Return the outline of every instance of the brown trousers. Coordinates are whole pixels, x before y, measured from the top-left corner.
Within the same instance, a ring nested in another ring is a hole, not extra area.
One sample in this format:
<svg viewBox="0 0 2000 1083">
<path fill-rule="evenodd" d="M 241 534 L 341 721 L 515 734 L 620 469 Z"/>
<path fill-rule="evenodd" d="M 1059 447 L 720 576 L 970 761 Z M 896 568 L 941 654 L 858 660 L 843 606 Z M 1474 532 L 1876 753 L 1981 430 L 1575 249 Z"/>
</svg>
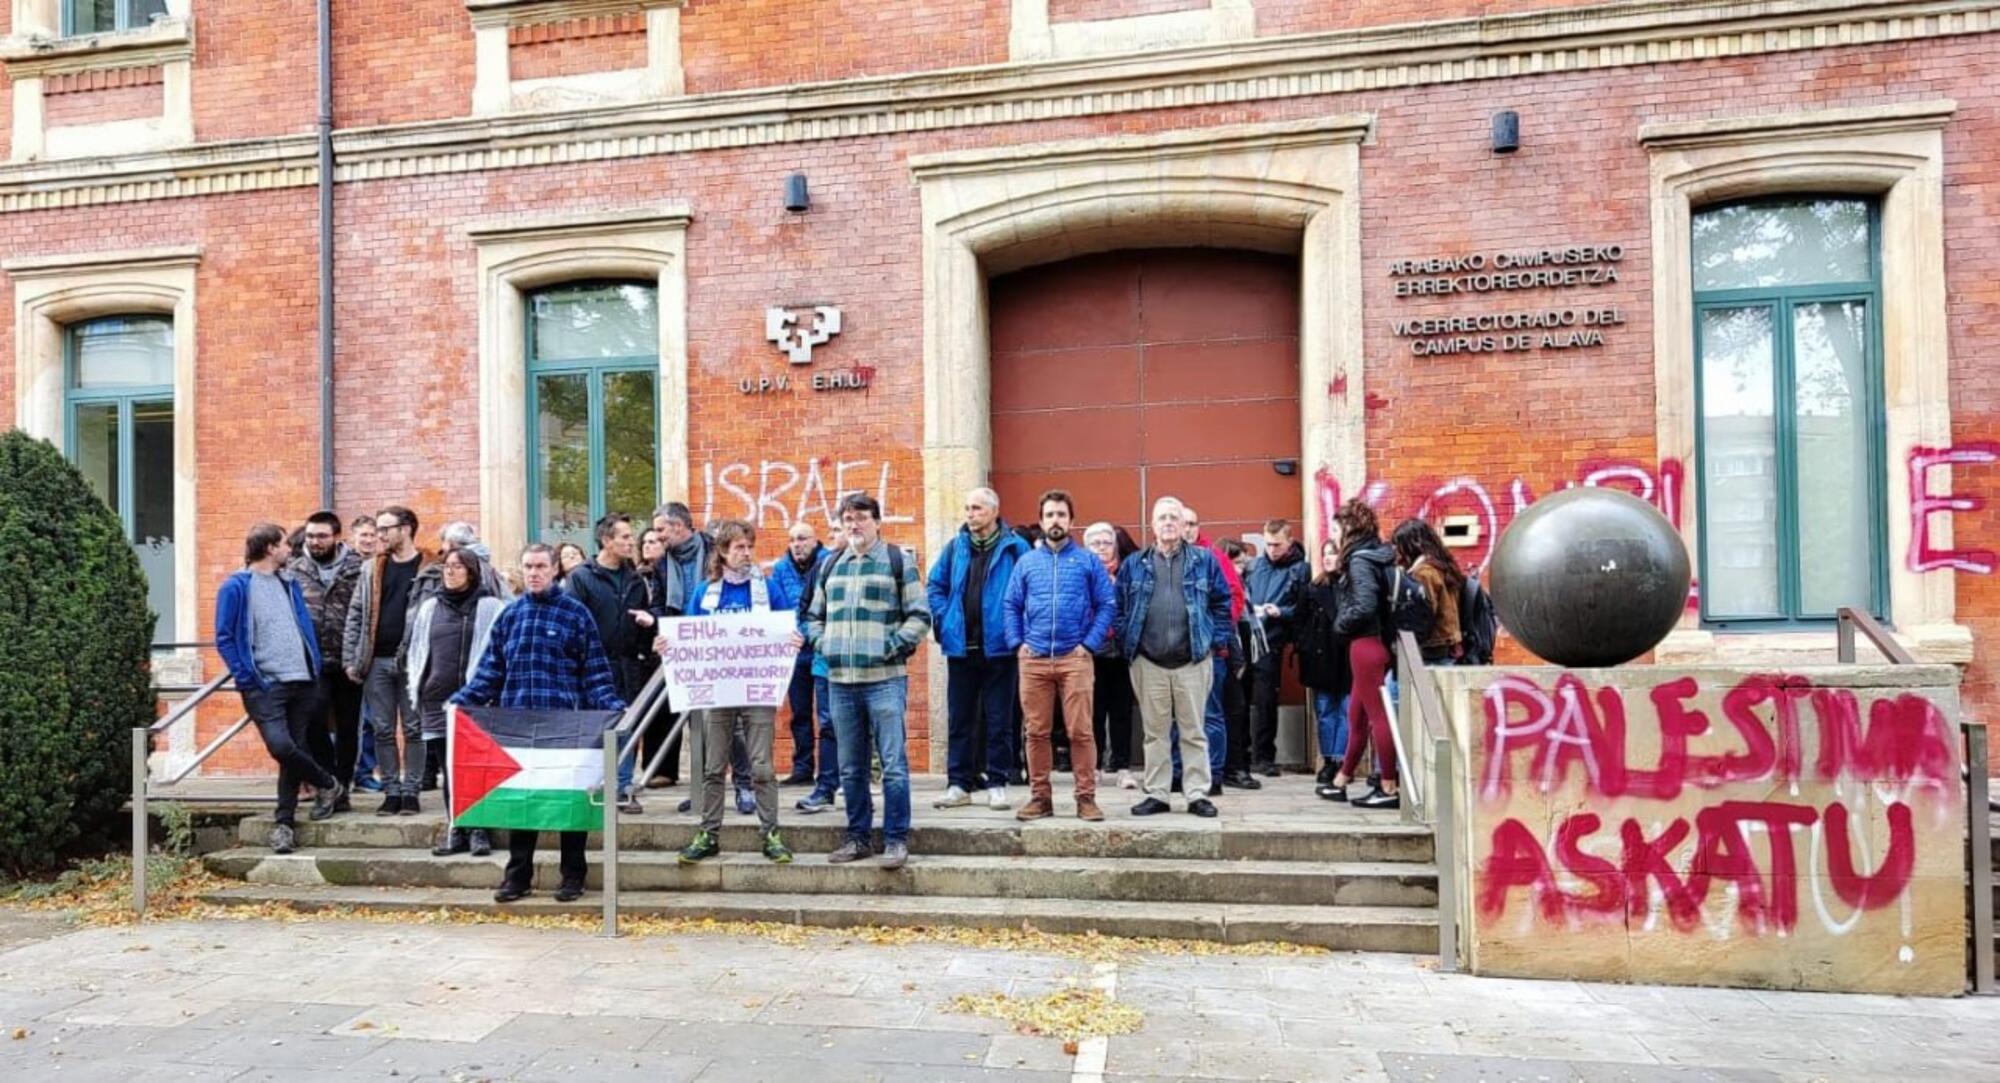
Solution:
<svg viewBox="0 0 2000 1083">
<path fill-rule="evenodd" d="M 1097 752 L 1093 731 L 1094 697 L 1094 659 L 1086 652 L 1074 652 L 1059 658 L 1034 657 L 1023 650 L 1019 655 L 1019 695 L 1022 708 L 1031 795 L 1050 800 L 1053 751 L 1051 740 L 1056 700 L 1059 696 L 1070 746 L 1075 795 L 1078 799 L 1095 799 Z"/>
</svg>

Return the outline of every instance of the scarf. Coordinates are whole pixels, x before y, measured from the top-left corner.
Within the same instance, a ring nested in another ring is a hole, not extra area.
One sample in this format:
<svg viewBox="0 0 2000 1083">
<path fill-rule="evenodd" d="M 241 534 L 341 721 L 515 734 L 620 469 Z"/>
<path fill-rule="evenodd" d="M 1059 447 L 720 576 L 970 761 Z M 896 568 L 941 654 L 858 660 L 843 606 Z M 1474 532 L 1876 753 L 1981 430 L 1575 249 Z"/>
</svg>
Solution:
<svg viewBox="0 0 2000 1083">
<path fill-rule="evenodd" d="M 708 580 L 702 599 L 703 609 L 712 615 L 720 608 L 722 588 L 725 581 L 734 584 L 749 583 L 751 594 L 751 608 L 755 611 L 769 611 L 771 607 L 768 584 L 760 569 L 754 562 L 741 572 L 725 567 L 721 578 Z"/>
<path fill-rule="evenodd" d="M 995 529 L 984 539 L 968 529 L 967 534 L 971 545 L 974 549 L 981 550 L 989 549 L 996 545 L 1006 529 L 996 522 Z"/>
</svg>

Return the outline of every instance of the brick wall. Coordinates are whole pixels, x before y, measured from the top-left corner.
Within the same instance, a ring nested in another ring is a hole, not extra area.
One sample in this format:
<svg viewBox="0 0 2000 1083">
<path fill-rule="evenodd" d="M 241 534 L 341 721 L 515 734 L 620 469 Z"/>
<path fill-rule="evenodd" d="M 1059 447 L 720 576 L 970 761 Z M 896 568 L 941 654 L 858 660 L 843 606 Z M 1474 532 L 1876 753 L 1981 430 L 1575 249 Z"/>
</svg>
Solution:
<svg viewBox="0 0 2000 1083">
<path fill-rule="evenodd" d="M 196 52 L 192 87 L 195 137 L 204 142 L 311 132 L 317 115 L 317 65 L 315 8 L 311 3 L 253 4 L 199 1 L 194 5 Z M 395 18 L 369 27 L 371 33 L 392 33 L 401 38 L 401 4 Z M 406 65 L 415 53 L 404 52 Z"/>
<path fill-rule="evenodd" d="M 1049 0 L 1048 11 L 1051 23 L 1120 18 L 1190 10 L 1203 10 L 1211 7 L 1211 0 Z"/>
<path fill-rule="evenodd" d="M 613 15 L 516 27 L 510 31 L 510 77 L 515 80 L 573 75 L 582 73 L 643 68 L 648 61 L 644 14 Z"/>
<path fill-rule="evenodd" d="M 945 149 L 1367 111 L 1378 115 L 1377 136 L 1362 152 L 1369 472 L 1386 483 L 1384 519 L 1408 515 L 1448 479 L 1475 478 L 1498 496 L 1515 478 L 1544 495 L 1596 464 L 1654 465 L 1646 154 L 1634 136 L 1644 122 L 1951 97 L 1960 111 L 1947 130 L 1947 248 L 1956 440 L 2000 441 L 2000 396 L 1988 380 L 2000 340 L 2000 58 L 1989 39 L 1963 38 L 1250 104 L 522 170 L 408 178 L 345 186 L 339 198 L 339 488 L 349 517 L 393 499 L 411 504 L 427 526 L 477 514 L 476 259 L 466 224 L 506 214 L 688 203 L 691 493 L 697 511 L 739 516 L 761 481 L 775 486 L 813 459 L 875 487 L 886 464 L 889 515 L 920 516 L 922 414 L 919 204 L 907 157 Z M 299 518 L 316 493 L 312 193 L 303 190 L 0 216 L 0 250 L 26 255 L 192 243 L 205 246 L 200 273 L 200 576 L 206 590 L 236 563 L 236 538 L 255 517 Z M 1589 302 L 1619 305 L 1629 318 L 1603 348 L 1517 357 L 1413 358 L 1388 321 L 1450 306 L 1393 298 L 1387 265 L 1395 258 L 1571 241 L 1622 243 L 1621 283 L 1588 293 Z M 761 335 L 764 306 L 818 300 L 844 306 L 845 332 L 815 354 L 814 370 L 859 365 L 876 370 L 867 392 L 743 396 L 739 377 L 791 369 Z M 1989 576 L 1959 575 L 1959 612 L 1981 644 L 1966 690 L 1975 712 L 2000 701 L 1987 645 L 2000 631 L 2000 586 Z M 2000 466 L 1961 468 L 1954 487 L 1987 503 L 1955 517 L 1959 547 L 2000 549 Z M 1501 101 L 1523 112 L 1523 151 L 1500 159 L 1486 150 L 1489 112 Z M 766 508 L 759 555 L 775 557 L 799 487 Z M 798 168 L 810 174 L 815 206 L 803 217 L 781 209 L 782 176 Z M 11 341 L 11 285 L 0 275 L 0 341 Z M 0 366 L 0 416 L 13 416 L 12 366 Z M 921 522 L 893 522 L 892 540 L 920 543 Z M 253 739 L 227 763 L 261 768 Z M 912 750 L 920 763 L 929 751 L 918 708 Z"/>
<path fill-rule="evenodd" d="M 164 110 L 162 68 L 153 67 L 117 69 L 52 76 L 44 81 L 45 124 L 52 127 L 161 116 Z"/>
</svg>

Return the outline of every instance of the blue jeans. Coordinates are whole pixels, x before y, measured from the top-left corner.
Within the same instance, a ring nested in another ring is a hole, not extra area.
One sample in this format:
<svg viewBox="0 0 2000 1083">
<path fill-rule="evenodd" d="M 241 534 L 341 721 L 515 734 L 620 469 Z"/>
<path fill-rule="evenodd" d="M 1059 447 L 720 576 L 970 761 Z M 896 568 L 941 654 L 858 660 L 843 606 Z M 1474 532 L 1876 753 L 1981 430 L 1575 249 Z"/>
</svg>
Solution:
<svg viewBox="0 0 2000 1083">
<path fill-rule="evenodd" d="M 1015 656 L 974 656 L 947 659 L 948 740 L 947 763 L 948 784 L 970 791 L 1005 785 L 1015 765 L 1013 754 L 1013 721 L 1018 701 L 1018 661 Z"/>
<path fill-rule="evenodd" d="M 1320 753 L 1323 759 L 1338 760 L 1345 756 L 1348 730 L 1348 697 L 1325 691 L 1314 691 L 1313 695 Z"/>
<path fill-rule="evenodd" d="M 906 676 L 872 682 L 830 685 L 831 711 L 837 738 L 841 780 L 846 806 L 848 839 L 866 843 L 872 827 L 873 807 L 869 784 L 871 748 L 882 764 L 883 806 L 883 834 L 885 843 L 907 843 L 911 819 L 910 786 L 905 744 Z"/>
<path fill-rule="evenodd" d="M 353 781 L 374 777 L 377 767 L 372 720 L 372 714 L 364 700 L 362 705 L 359 726 L 359 743 Z"/>
<path fill-rule="evenodd" d="M 814 793 L 830 800 L 841 784 L 837 733 L 831 718 L 830 683 L 827 677 L 814 675 L 812 679 L 814 689 L 818 734 L 818 749 Z"/>
</svg>

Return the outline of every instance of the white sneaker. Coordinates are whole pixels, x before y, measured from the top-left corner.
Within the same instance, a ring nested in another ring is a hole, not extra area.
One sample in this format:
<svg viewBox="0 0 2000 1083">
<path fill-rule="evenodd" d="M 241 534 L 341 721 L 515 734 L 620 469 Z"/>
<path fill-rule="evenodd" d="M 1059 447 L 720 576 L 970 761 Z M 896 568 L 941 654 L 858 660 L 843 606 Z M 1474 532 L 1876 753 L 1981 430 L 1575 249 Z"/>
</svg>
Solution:
<svg viewBox="0 0 2000 1083">
<path fill-rule="evenodd" d="M 987 794 L 988 807 L 993 810 L 1004 810 L 1012 808 L 1005 785 L 989 787 Z"/>
<path fill-rule="evenodd" d="M 971 803 L 970 795 L 963 789 L 955 785 L 950 785 L 944 792 L 942 796 L 933 803 L 934 808 L 942 809 L 966 806 Z"/>
<path fill-rule="evenodd" d="M 1139 784 L 1129 770 L 1121 770 L 1118 776 L 1117 783 L 1118 787 L 1122 789 L 1137 789 Z"/>
</svg>

